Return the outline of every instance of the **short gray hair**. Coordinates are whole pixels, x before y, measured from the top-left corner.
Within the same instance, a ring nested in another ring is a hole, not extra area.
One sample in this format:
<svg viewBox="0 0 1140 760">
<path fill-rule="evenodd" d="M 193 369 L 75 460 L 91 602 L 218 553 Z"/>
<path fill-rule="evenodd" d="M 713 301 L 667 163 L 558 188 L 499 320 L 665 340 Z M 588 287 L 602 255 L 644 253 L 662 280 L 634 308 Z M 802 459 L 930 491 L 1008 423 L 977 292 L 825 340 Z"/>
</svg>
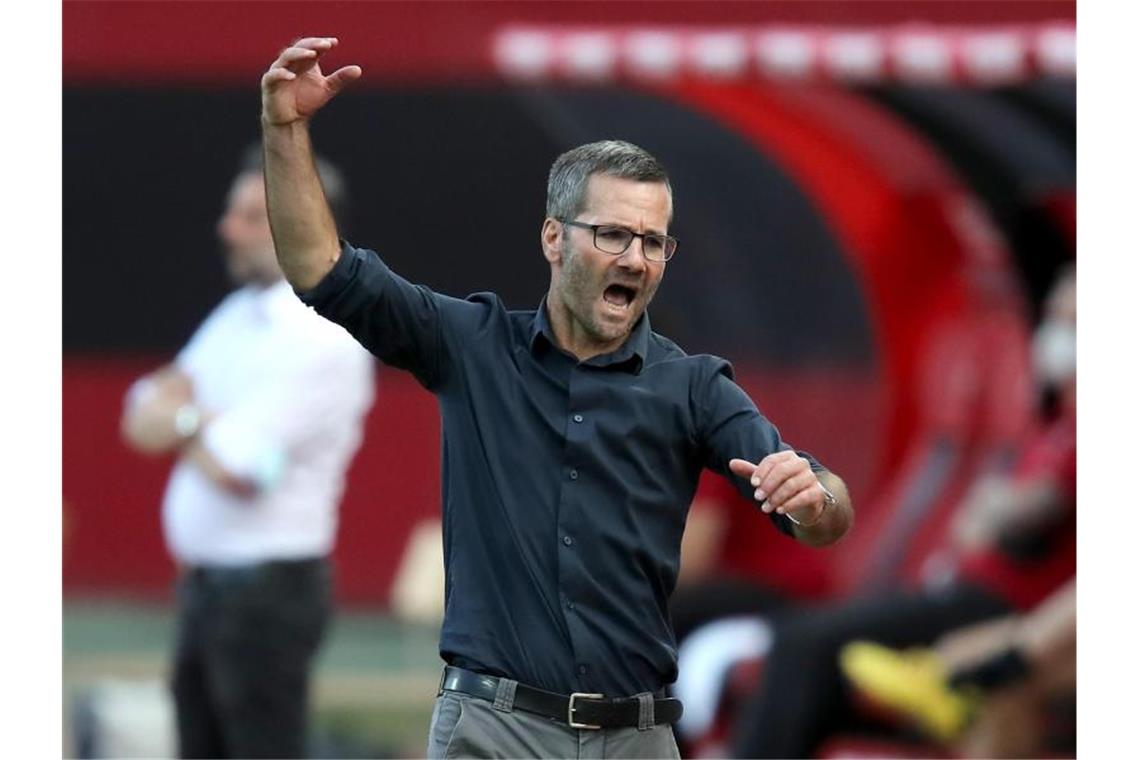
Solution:
<svg viewBox="0 0 1140 760">
<path fill-rule="evenodd" d="M 598 174 L 645 182 L 658 182 L 664 184 L 672 197 L 672 188 L 664 166 L 652 155 L 641 147 L 625 141 L 615 140 L 604 140 L 579 146 L 560 155 L 552 165 L 548 180 L 546 210 L 546 216 L 561 220 L 574 218 L 582 211 L 589 177 Z"/>
<path fill-rule="evenodd" d="M 326 199 L 338 228 L 343 226 L 347 218 L 349 198 L 347 183 L 341 170 L 326 158 L 315 154 L 314 160 Z M 264 174 L 264 151 L 261 143 L 255 143 L 246 147 L 239 164 L 238 174 Z"/>
</svg>

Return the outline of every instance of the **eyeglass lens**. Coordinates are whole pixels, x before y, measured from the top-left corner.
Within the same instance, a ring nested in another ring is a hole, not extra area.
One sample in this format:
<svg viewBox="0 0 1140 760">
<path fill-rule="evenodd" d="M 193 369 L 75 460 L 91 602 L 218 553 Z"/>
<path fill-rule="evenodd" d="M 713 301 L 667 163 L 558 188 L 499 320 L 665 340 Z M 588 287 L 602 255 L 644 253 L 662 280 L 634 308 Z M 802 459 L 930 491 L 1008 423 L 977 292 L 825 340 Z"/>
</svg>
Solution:
<svg viewBox="0 0 1140 760">
<path fill-rule="evenodd" d="M 618 254 L 622 253 L 629 247 L 634 237 L 634 233 L 625 228 L 613 226 L 599 226 L 596 231 L 595 238 L 595 243 L 598 248 L 609 253 Z M 671 252 L 671 241 L 664 235 L 644 235 L 643 240 L 643 252 L 646 258 L 657 260 L 665 260 Z"/>
</svg>

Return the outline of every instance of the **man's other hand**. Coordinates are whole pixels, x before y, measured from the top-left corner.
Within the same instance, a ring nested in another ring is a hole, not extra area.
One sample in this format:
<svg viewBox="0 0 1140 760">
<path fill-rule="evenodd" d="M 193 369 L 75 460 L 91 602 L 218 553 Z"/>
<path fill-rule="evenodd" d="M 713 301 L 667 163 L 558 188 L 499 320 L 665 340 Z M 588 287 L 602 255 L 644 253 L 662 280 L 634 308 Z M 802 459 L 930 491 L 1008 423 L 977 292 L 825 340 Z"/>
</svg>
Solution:
<svg viewBox="0 0 1140 760">
<path fill-rule="evenodd" d="M 333 48 L 339 41 L 334 37 L 310 37 L 300 39 L 284 49 L 263 76 L 261 81 L 262 101 L 262 120 L 268 126 L 286 126 L 298 121 L 306 121 L 348 84 L 362 76 L 362 67 L 355 65 L 344 66 L 326 77 L 321 73 L 319 58 Z"/>
</svg>

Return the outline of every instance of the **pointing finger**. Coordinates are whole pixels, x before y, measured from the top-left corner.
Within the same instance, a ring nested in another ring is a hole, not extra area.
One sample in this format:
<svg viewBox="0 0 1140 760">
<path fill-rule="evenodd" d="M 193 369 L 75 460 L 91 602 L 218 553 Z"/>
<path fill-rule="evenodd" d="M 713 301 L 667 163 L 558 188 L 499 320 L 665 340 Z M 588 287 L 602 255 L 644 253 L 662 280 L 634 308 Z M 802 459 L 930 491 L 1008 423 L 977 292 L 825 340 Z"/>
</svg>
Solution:
<svg viewBox="0 0 1140 760">
<path fill-rule="evenodd" d="M 738 458 L 735 458 L 729 461 L 729 469 L 736 476 L 744 478 L 750 478 L 756 469 L 756 465 L 746 460 Z"/>
</svg>

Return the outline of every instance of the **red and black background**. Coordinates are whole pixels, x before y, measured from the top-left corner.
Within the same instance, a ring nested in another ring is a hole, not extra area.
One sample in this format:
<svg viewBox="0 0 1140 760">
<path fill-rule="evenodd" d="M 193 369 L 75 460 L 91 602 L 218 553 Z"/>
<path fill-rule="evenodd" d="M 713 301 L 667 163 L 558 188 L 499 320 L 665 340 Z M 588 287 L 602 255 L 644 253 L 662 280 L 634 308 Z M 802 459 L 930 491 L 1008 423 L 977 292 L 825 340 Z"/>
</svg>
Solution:
<svg viewBox="0 0 1140 760">
<path fill-rule="evenodd" d="M 839 593 L 857 581 L 873 548 L 889 538 L 896 547 L 883 573 L 907 574 L 966 481 L 1016 437 L 1030 404 L 1024 344 L 1049 279 L 1075 252 L 1075 81 L 1036 79 L 995 87 L 700 81 L 519 84 L 498 76 L 490 50 L 494 32 L 512 21 L 551 25 L 828 23 L 869 26 L 915 21 L 961 25 L 1074 21 L 1075 2 L 479 3 L 80 2 L 63 2 L 63 403 L 64 591 L 167 596 L 174 569 L 162 545 L 157 511 L 170 462 L 141 459 L 122 446 L 117 429 L 123 394 L 132 379 L 169 359 L 228 289 L 213 228 L 242 151 L 258 138 L 259 76 L 283 45 L 299 35 L 337 35 L 341 41 L 330 64 L 361 63 L 366 75 L 314 121 L 315 142 L 348 176 L 352 199 L 344 236 L 376 250 L 403 276 L 453 295 L 493 289 L 514 309 L 536 306 L 549 277 L 537 245 L 548 165 L 562 150 L 610 136 L 636 141 L 664 159 L 674 180 L 680 250 L 651 309 L 654 327 L 692 353 L 716 353 L 733 360 L 742 383 L 791 442 L 814 453 L 848 479 L 861 512 L 857 534 L 835 551 L 808 555 L 782 543 L 772 559 L 815 563 L 824 579 L 812 593 Z M 366 439 L 349 475 L 336 557 L 340 598 L 346 602 L 384 603 L 411 526 L 439 510 L 439 425 L 434 400 L 404 374 L 381 368 Z"/>
</svg>

